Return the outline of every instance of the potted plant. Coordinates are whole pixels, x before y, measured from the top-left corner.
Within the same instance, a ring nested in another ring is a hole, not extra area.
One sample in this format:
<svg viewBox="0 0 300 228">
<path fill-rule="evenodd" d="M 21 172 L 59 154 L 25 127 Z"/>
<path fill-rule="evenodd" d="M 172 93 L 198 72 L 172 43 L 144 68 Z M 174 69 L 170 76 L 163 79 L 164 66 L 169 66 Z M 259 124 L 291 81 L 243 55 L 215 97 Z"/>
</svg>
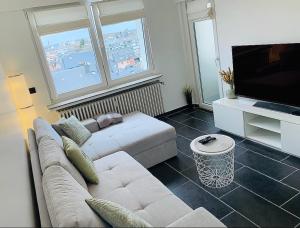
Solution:
<svg viewBox="0 0 300 228">
<path fill-rule="evenodd" d="M 230 99 L 235 99 L 237 98 L 235 94 L 234 83 L 234 76 L 232 71 L 229 66 L 228 71 L 223 70 L 219 73 L 223 81 L 229 85 L 231 87 L 227 90 L 226 94 L 226 97 Z"/>
<path fill-rule="evenodd" d="M 186 101 L 189 106 L 192 106 L 193 104 L 192 96 L 193 90 L 191 86 L 187 85 L 186 85 L 183 90 L 183 92 L 185 96 Z"/>
</svg>

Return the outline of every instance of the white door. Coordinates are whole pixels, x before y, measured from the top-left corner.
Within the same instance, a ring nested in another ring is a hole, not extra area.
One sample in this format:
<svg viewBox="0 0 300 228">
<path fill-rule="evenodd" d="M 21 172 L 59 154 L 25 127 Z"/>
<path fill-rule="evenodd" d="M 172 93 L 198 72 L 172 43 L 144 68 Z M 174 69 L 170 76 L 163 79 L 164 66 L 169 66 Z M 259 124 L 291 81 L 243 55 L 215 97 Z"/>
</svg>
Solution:
<svg viewBox="0 0 300 228">
<path fill-rule="evenodd" d="M 196 76 L 198 77 L 200 94 L 200 106 L 207 109 L 211 109 L 212 102 L 220 98 L 219 81 L 219 64 L 217 51 L 216 44 L 214 25 L 213 19 L 208 18 L 208 19 L 196 21 L 191 22 L 192 38 L 193 47 L 194 55 L 194 61 Z"/>
</svg>

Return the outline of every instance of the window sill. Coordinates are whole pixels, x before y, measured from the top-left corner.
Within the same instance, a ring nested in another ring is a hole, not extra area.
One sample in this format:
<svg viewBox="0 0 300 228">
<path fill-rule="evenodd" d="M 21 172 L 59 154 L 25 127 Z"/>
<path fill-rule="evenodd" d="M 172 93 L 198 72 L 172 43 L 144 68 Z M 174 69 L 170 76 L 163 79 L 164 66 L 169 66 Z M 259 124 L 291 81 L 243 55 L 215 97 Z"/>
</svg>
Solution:
<svg viewBox="0 0 300 228">
<path fill-rule="evenodd" d="M 104 97 L 130 89 L 137 87 L 141 85 L 147 84 L 147 83 L 159 80 L 162 76 L 163 75 L 159 74 L 157 75 L 149 76 L 149 77 L 141 79 L 131 82 L 120 85 L 104 90 L 75 98 L 67 100 L 62 102 L 54 103 L 48 105 L 48 109 L 51 110 L 55 110 L 55 111 L 78 105 L 97 99 Z"/>
</svg>

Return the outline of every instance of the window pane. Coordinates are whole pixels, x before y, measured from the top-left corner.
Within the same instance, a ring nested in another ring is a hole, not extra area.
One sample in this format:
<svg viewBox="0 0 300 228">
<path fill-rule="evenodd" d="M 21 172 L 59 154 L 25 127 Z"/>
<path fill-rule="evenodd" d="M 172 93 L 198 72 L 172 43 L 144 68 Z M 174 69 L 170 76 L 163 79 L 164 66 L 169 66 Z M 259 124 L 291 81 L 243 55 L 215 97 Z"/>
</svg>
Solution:
<svg viewBox="0 0 300 228">
<path fill-rule="evenodd" d="M 103 26 L 102 29 L 110 70 L 112 80 L 118 79 L 135 74 L 148 70 L 148 64 L 144 37 L 143 24 L 143 20 L 141 19 L 131 21 L 123 22 L 115 24 L 107 25 Z"/>
<path fill-rule="evenodd" d="M 42 45 L 43 45 L 49 67 L 54 83 L 57 94 L 61 94 L 91 86 L 101 83 L 101 79 L 97 64 L 96 58 L 94 53 L 88 28 L 80 29 L 53 34 L 41 36 Z"/>
</svg>

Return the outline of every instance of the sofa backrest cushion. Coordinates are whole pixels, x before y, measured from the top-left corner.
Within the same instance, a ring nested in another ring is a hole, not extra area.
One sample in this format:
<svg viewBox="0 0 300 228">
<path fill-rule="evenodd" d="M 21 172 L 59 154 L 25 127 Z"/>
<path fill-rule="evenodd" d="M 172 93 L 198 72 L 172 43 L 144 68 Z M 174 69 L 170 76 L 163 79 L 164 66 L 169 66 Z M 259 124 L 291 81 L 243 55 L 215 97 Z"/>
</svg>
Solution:
<svg viewBox="0 0 300 228">
<path fill-rule="evenodd" d="M 43 177 L 43 189 L 51 221 L 53 227 L 107 227 L 107 224 L 102 220 L 97 215 L 88 205 L 85 201 L 87 199 L 92 198 L 88 191 L 81 186 L 66 170 L 59 166 L 52 166 L 45 170 Z"/>
<path fill-rule="evenodd" d="M 63 149 L 63 143 L 61 137 L 52 127 L 48 122 L 43 119 L 39 117 L 40 118 L 36 118 L 33 122 L 33 126 L 35 131 L 37 144 L 39 144 L 41 139 L 45 136 L 48 136 L 55 140 L 59 146 L 61 146 Z"/>
<path fill-rule="evenodd" d="M 82 186 L 87 189 L 87 187 L 86 183 L 84 179 L 80 173 L 75 167 L 68 159 L 63 149 L 59 146 L 55 140 L 48 136 L 44 136 L 40 141 L 38 148 L 39 150 L 39 155 L 42 172 L 45 173 L 46 169 L 54 165 L 63 167 L 66 171 L 68 171 L 77 182 Z"/>
<path fill-rule="evenodd" d="M 78 120 L 75 116 L 71 116 L 71 117 L 65 120 L 60 122 L 59 125 L 65 134 L 80 146 L 86 142 L 92 135 L 92 133 Z"/>
</svg>

